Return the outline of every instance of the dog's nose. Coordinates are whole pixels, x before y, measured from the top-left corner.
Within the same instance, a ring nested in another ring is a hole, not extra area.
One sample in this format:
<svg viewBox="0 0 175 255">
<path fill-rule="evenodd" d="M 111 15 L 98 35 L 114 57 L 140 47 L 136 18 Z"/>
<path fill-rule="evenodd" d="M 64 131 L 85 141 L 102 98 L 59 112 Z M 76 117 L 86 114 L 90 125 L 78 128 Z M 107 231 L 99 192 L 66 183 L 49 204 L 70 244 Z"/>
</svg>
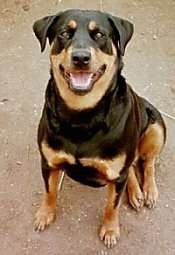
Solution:
<svg viewBox="0 0 175 255">
<path fill-rule="evenodd" d="M 74 49 L 72 53 L 72 63 L 76 66 L 83 67 L 89 65 L 91 58 L 91 54 L 90 50 L 86 49 Z"/>
</svg>

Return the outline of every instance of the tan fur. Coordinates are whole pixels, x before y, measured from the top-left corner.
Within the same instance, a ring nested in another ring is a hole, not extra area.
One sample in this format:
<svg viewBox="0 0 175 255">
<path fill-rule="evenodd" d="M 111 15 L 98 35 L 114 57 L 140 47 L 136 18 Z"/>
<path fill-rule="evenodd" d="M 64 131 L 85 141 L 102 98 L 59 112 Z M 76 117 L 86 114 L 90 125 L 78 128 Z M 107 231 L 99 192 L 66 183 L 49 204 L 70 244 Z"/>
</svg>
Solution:
<svg viewBox="0 0 175 255">
<path fill-rule="evenodd" d="M 126 155 L 124 154 L 120 155 L 116 156 L 118 157 L 111 159 L 113 160 L 106 160 L 97 158 L 91 159 L 93 158 L 81 158 L 80 161 L 81 162 L 83 166 L 91 166 L 96 168 L 100 172 L 105 175 L 107 179 L 112 180 L 117 179 L 115 178 L 119 177 L 119 174 L 125 163 Z"/>
<path fill-rule="evenodd" d="M 108 248 L 110 248 L 115 245 L 117 241 L 120 237 L 119 215 L 119 209 L 120 203 L 116 206 L 118 207 L 114 207 L 116 196 L 116 191 L 115 184 L 113 183 L 109 183 L 108 186 L 108 192 L 107 203 L 104 215 L 103 223 L 100 232 L 100 237 L 102 241 L 103 239 L 106 246 L 107 244 Z"/>
<path fill-rule="evenodd" d="M 143 206 L 143 195 L 139 185 L 139 183 L 136 176 L 135 170 L 135 166 L 133 165 L 131 165 L 129 169 L 128 179 L 127 184 L 127 188 L 129 201 L 133 208 L 137 210 L 138 212 Z"/>
<path fill-rule="evenodd" d="M 164 135 L 162 126 L 161 126 L 157 123 L 153 123 L 155 124 L 150 124 L 143 135 L 142 136 L 140 140 L 139 147 L 139 155 L 144 159 L 149 157 L 150 158 L 157 156 L 161 151 L 164 144 Z"/>
<path fill-rule="evenodd" d="M 56 210 L 57 192 L 57 188 L 59 171 L 55 170 L 50 173 L 49 180 L 49 192 L 44 194 L 44 197 L 41 206 L 37 212 L 36 215 L 35 228 L 40 231 L 44 230 L 46 226 L 50 225 L 51 222 L 53 222 L 56 216 Z"/>
<path fill-rule="evenodd" d="M 160 153 L 163 147 L 164 143 L 164 135 L 162 127 L 157 123 L 153 124 L 150 124 L 141 139 L 139 146 L 139 152 L 140 156 L 144 159 L 144 166 L 143 164 L 144 172 L 144 177 L 143 192 L 145 201 L 145 205 L 150 208 L 155 207 L 158 196 L 158 191 L 155 179 L 155 162 L 156 158 Z"/>
<path fill-rule="evenodd" d="M 94 31 L 92 30 L 96 29 L 97 25 L 95 21 L 91 20 L 93 21 L 90 21 L 88 26 L 89 30 Z"/>
<path fill-rule="evenodd" d="M 136 210 L 140 209 L 143 205 L 143 199 L 144 198 L 145 205 L 150 208 L 155 207 L 158 196 L 158 191 L 155 179 L 155 162 L 157 157 L 160 153 L 163 147 L 164 143 L 164 134 L 162 126 L 161 127 L 159 123 L 155 123 L 149 125 L 144 133 L 141 138 L 139 144 L 138 149 L 139 157 L 140 157 L 144 160 L 143 167 L 144 178 L 143 189 L 143 198 L 142 197 L 141 191 L 137 180 L 135 174 L 134 170 L 131 166 L 128 179 L 128 189 L 129 199 L 131 204 Z"/>
<path fill-rule="evenodd" d="M 42 152 L 45 157 L 47 160 L 49 166 L 53 168 L 57 168 L 58 165 L 66 162 L 72 164 L 76 163 L 75 162 L 75 158 L 70 154 L 64 153 L 66 152 L 59 150 L 61 151 L 56 151 L 49 147 L 47 143 L 43 141 L 41 145 Z"/>
<path fill-rule="evenodd" d="M 51 50 L 50 58 L 51 66 L 53 72 L 54 78 L 61 96 L 69 107 L 76 110 L 80 110 L 94 107 L 100 100 L 103 96 L 107 90 L 109 86 L 114 74 L 116 70 L 116 57 L 117 53 L 114 45 L 113 46 L 113 55 L 109 55 L 104 53 L 99 49 L 95 50 L 96 49 L 91 48 L 92 61 L 90 69 L 91 72 L 94 73 L 105 63 L 107 67 L 105 72 L 95 84 L 90 92 L 84 95 L 78 95 L 69 89 L 68 85 L 66 81 L 60 73 L 59 69 L 59 65 L 62 64 L 66 70 L 70 71 L 72 67 L 71 62 L 71 57 L 72 47 L 69 47 L 66 52 L 64 48 L 59 55 L 54 55 Z"/>
<path fill-rule="evenodd" d="M 71 20 L 68 22 L 68 26 L 72 29 L 76 29 L 77 25 L 76 21 L 75 20 Z"/>
<path fill-rule="evenodd" d="M 83 166 L 90 166 L 95 168 L 101 173 L 105 175 L 109 180 L 113 180 L 117 178 L 119 174 L 125 163 L 126 156 L 125 154 L 121 154 L 111 160 L 106 160 L 98 158 L 79 158 L 79 160 Z M 41 145 L 42 152 L 43 154 L 47 160 L 49 166 L 53 168 L 57 168 L 58 165 L 63 163 L 67 163 L 74 164 L 76 160 L 75 159 L 72 155 L 65 152 L 61 150 L 60 151 L 56 151 L 49 147 L 49 146 L 44 140 Z"/>
</svg>

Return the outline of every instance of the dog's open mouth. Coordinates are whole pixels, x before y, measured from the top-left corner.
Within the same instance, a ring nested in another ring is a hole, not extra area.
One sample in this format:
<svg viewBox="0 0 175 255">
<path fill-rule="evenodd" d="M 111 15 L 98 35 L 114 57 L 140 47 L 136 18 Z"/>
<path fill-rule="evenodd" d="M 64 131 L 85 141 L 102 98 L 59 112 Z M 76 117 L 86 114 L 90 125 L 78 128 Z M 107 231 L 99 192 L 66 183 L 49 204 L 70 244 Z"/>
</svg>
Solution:
<svg viewBox="0 0 175 255">
<path fill-rule="evenodd" d="M 60 64 L 59 68 L 61 73 L 63 77 L 67 82 L 69 86 L 70 89 L 75 93 L 80 94 L 84 94 L 90 91 L 92 88 L 95 82 L 100 79 L 100 78 L 104 73 L 106 69 L 106 65 L 105 64 L 100 67 L 95 73 L 83 70 L 80 70 L 66 71 L 64 67 Z"/>
</svg>

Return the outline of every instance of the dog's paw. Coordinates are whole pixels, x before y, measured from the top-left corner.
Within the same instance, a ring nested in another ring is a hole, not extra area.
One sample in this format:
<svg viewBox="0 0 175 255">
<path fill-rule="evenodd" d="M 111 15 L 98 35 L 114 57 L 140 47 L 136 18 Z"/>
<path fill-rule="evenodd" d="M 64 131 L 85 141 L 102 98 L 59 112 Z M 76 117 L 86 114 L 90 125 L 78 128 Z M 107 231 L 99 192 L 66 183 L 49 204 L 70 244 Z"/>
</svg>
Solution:
<svg viewBox="0 0 175 255">
<path fill-rule="evenodd" d="M 153 183 L 145 183 L 143 188 L 144 200 L 146 206 L 151 209 L 152 207 L 153 209 L 156 205 L 156 204 L 158 197 L 158 191 L 157 186 L 155 182 L 151 182 Z"/>
<path fill-rule="evenodd" d="M 42 231 L 53 222 L 56 216 L 56 214 L 55 209 L 47 207 L 48 208 L 44 207 L 42 207 L 37 211 L 36 215 L 35 224 L 34 222 L 34 227 L 35 231 Z"/>
<path fill-rule="evenodd" d="M 119 227 L 115 229 L 108 229 L 107 227 L 103 226 L 102 227 L 99 235 L 100 237 L 100 238 L 108 248 L 110 248 L 114 247 L 117 243 L 117 242 L 120 238 L 120 231 Z"/>
<path fill-rule="evenodd" d="M 138 211 L 143 207 L 144 203 L 144 197 L 142 192 L 139 186 L 131 190 L 128 190 L 128 195 L 129 201 L 132 207 L 137 211 Z"/>
</svg>

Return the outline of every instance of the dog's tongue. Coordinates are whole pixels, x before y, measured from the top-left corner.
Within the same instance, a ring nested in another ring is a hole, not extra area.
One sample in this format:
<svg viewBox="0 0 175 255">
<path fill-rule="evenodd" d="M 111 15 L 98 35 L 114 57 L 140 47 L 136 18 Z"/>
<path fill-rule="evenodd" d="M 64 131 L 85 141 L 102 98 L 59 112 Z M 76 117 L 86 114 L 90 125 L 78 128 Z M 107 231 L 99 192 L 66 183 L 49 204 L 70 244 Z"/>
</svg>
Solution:
<svg viewBox="0 0 175 255">
<path fill-rule="evenodd" d="M 74 73 L 70 73 L 70 79 L 72 88 L 76 90 L 82 91 L 86 91 L 86 90 L 90 89 L 91 85 L 92 79 L 93 74 L 92 73 L 82 72 L 78 72 Z"/>
</svg>

